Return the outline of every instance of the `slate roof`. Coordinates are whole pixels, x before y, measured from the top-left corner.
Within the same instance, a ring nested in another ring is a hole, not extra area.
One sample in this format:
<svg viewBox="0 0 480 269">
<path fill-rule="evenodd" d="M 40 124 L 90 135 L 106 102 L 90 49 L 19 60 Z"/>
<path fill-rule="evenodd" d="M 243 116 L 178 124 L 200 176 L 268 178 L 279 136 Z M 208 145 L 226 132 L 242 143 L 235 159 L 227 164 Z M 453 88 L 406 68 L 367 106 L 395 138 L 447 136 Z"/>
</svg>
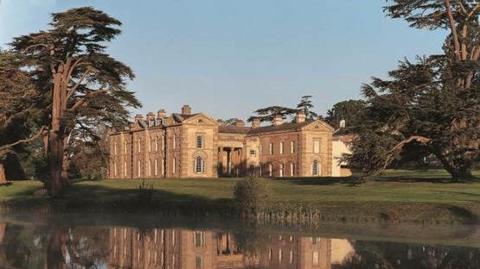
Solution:
<svg viewBox="0 0 480 269">
<path fill-rule="evenodd" d="M 284 123 L 280 125 L 276 126 L 267 126 L 255 128 L 247 127 L 238 127 L 233 125 L 221 126 L 219 128 L 219 133 L 225 133 L 246 134 L 251 135 L 271 132 L 286 131 L 298 131 L 303 127 L 315 121 L 313 120 L 308 120 L 302 123 L 289 122 L 291 123 Z"/>
<path fill-rule="evenodd" d="M 300 123 L 290 122 L 292 123 L 284 123 L 280 125 L 276 126 L 266 126 L 253 129 L 248 133 L 250 134 L 257 134 L 270 132 L 287 131 L 297 131 L 301 129 L 303 127 L 315 121 L 311 120 L 307 120 L 306 122 Z"/>
<path fill-rule="evenodd" d="M 173 113 L 172 116 L 175 121 L 179 123 L 183 122 L 183 121 L 188 119 L 189 118 L 193 117 L 199 114 L 200 113 L 192 114 L 185 114 Z"/>
<path fill-rule="evenodd" d="M 247 134 L 253 129 L 250 127 L 240 127 L 232 125 L 223 125 L 219 126 L 219 133 L 224 133 L 241 134 Z"/>
</svg>

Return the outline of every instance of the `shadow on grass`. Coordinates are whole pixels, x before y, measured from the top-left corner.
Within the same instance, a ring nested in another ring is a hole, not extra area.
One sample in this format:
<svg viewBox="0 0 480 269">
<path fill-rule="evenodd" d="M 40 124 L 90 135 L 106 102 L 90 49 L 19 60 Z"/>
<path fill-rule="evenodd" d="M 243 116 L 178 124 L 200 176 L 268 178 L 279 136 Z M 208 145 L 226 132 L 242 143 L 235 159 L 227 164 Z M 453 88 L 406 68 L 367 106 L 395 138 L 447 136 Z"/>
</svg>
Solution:
<svg viewBox="0 0 480 269">
<path fill-rule="evenodd" d="M 275 180 L 283 180 L 299 185 L 315 185 L 319 186 L 326 185 L 344 185 L 354 187 L 369 182 L 412 183 L 425 183 L 448 184 L 461 184 L 480 183 L 480 178 L 473 178 L 470 180 L 458 180 L 446 177 L 430 176 L 413 176 L 408 175 L 402 176 L 372 176 L 364 178 L 355 176 L 349 177 L 315 177 L 288 179 L 283 178 Z"/>
<path fill-rule="evenodd" d="M 149 211 L 151 210 L 170 209 L 174 210 L 178 209 L 191 211 L 200 210 L 212 210 L 229 209 L 233 207 L 233 200 L 229 199 L 209 199 L 204 196 L 188 194 L 182 194 L 156 189 L 147 189 L 149 188 L 140 189 L 140 181 L 139 187 L 134 189 L 120 189 L 113 187 L 85 185 L 73 185 L 59 201 L 64 203 L 68 208 L 83 209 L 101 208 L 110 209 L 118 209 L 123 211 L 134 212 L 145 210 Z"/>
<path fill-rule="evenodd" d="M 276 179 L 278 180 L 282 180 L 287 181 L 293 184 L 300 185 L 315 185 L 320 186 L 337 185 L 356 186 L 361 184 L 365 182 L 362 178 L 356 177 L 317 177 L 311 178 L 313 177 L 309 177 L 307 178 L 284 179 Z"/>
</svg>

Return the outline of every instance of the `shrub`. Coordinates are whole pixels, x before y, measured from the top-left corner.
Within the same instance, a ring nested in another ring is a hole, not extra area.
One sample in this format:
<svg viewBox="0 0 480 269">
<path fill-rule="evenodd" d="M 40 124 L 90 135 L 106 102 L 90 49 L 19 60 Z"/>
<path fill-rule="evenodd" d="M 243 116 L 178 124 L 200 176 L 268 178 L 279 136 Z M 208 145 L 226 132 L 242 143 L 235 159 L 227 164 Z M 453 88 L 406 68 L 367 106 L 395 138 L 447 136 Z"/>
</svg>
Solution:
<svg viewBox="0 0 480 269">
<path fill-rule="evenodd" d="M 140 185 L 138 189 L 137 196 L 137 200 L 138 204 L 143 205 L 148 205 L 152 204 L 153 200 L 154 191 L 153 184 L 146 184 L 148 183 L 144 180 L 142 180 L 142 182 Z"/>
<path fill-rule="evenodd" d="M 242 180 L 235 185 L 234 192 L 234 198 L 238 207 L 242 210 L 252 212 L 256 212 L 260 211 L 266 207 L 271 194 L 269 183 L 267 180 L 263 179 L 251 178 L 246 179 Z"/>
</svg>

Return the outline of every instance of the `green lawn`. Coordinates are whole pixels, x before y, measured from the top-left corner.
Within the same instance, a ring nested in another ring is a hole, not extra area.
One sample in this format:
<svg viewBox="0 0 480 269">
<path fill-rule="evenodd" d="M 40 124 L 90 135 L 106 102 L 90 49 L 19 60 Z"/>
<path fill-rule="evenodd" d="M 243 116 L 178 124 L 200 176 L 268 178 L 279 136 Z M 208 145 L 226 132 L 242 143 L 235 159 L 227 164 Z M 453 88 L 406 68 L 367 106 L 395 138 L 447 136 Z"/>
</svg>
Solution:
<svg viewBox="0 0 480 269">
<path fill-rule="evenodd" d="M 449 176 L 441 170 L 425 171 L 414 171 L 396 170 L 389 171 L 383 176 L 374 178 L 366 183 L 353 186 L 348 182 L 333 178 L 281 180 L 271 180 L 274 201 L 319 203 L 326 202 L 405 202 L 450 204 L 480 202 L 480 182 L 470 183 L 449 183 L 444 182 Z M 146 185 L 154 187 L 156 199 L 164 200 L 175 199 L 179 201 L 232 199 L 233 188 L 238 179 L 164 179 L 162 180 L 145 180 Z M 65 198 L 80 199 L 84 200 L 91 199 L 111 200 L 122 199 L 136 195 L 142 180 L 104 180 L 102 181 L 85 181 L 75 183 L 72 189 L 67 193 Z M 30 198 L 33 191 L 41 187 L 41 183 L 34 181 L 18 181 L 9 186 L 0 187 L 0 200 L 9 200 L 15 198 Z"/>
<path fill-rule="evenodd" d="M 270 180 L 273 195 L 272 199 L 274 203 L 295 207 L 304 205 L 332 212 L 342 211 L 344 215 L 350 215 L 362 211 L 361 215 L 366 215 L 372 210 L 378 213 L 392 210 L 401 217 L 412 215 L 412 210 L 423 218 L 428 218 L 438 210 L 438 214 L 449 215 L 451 210 L 459 214 L 471 216 L 480 216 L 480 181 L 465 183 L 451 183 L 446 173 L 440 170 L 428 171 L 402 171 L 397 170 L 386 172 L 383 176 L 372 178 L 366 183 L 354 185 L 349 181 L 344 179 L 326 178 L 282 180 Z M 239 179 L 165 179 L 161 180 L 145 180 L 146 185 L 153 187 L 152 201 L 157 205 L 179 204 L 188 207 L 203 206 L 203 205 L 219 207 L 232 203 L 233 188 Z M 75 183 L 59 201 L 73 207 L 95 208 L 100 205 L 113 205 L 120 208 L 124 208 L 131 204 L 133 209 L 137 208 L 134 202 L 139 196 L 139 190 L 142 180 L 104 180 L 102 181 L 87 181 Z M 8 186 L 0 187 L 0 200 L 7 203 L 27 200 L 46 202 L 46 198 L 32 196 L 34 190 L 41 188 L 41 183 L 33 181 L 20 181 Z M 430 215 L 424 215 L 428 211 Z"/>
</svg>

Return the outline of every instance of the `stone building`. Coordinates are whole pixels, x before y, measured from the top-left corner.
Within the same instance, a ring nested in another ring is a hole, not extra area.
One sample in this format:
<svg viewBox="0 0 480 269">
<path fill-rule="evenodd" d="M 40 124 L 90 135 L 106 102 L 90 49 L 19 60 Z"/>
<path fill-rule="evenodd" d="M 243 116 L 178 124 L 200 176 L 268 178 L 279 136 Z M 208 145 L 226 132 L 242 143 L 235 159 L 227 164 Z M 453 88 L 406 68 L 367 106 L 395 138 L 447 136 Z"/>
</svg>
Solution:
<svg viewBox="0 0 480 269">
<path fill-rule="evenodd" d="M 110 152 L 109 177 L 113 179 L 168 178 L 209 178 L 234 176 L 287 177 L 341 176 L 340 162 L 333 156 L 335 142 L 333 127 L 320 120 L 307 120 L 304 112 L 298 112 L 293 122 L 284 122 L 281 116 L 276 116 L 268 126 L 262 126 L 259 120 L 254 120 L 248 128 L 243 121 L 239 120 L 232 125 L 225 125 L 203 113 L 193 113 L 190 106 L 186 105 L 181 108 L 181 113 L 166 114 L 165 110 L 160 110 L 157 114 L 149 113 L 144 117 L 138 114 L 128 130 L 112 133 L 109 137 Z"/>
<path fill-rule="evenodd" d="M 352 246 L 347 240 L 315 237 L 306 237 L 288 233 L 271 234 L 261 240 L 259 246 L 245 253 L 237 243 L 236 237 L 231 233 L 197 230 L 175 229 L 152 229 L 145 232 L 129 227 L 110 228 L 109 235 L 109 252 L 107 268 L 141 268 L 145 269 L 154 268 L 181 269 L 233 269 L 254 268 L 277 269 L 330 269 L 336 264 L 341 264 L 344 259 L 354 253 Z"/>
</svg>

